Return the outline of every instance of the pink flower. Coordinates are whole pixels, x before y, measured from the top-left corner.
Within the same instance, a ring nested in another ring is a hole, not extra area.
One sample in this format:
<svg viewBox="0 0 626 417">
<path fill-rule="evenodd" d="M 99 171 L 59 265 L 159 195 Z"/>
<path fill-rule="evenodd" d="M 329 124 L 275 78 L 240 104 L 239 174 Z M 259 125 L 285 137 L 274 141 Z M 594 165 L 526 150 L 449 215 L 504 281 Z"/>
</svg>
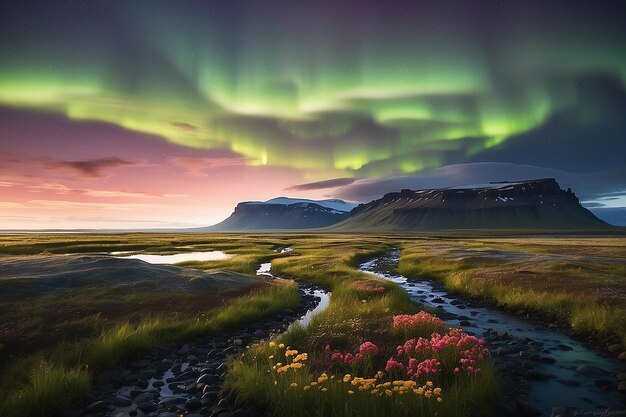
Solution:
<svg viewBox="0 0 626 417">
<path fill-rule="evenodd" d="M 353 358 L 353 354 L 351 353 L 347 353 L 343 356 L 343 360 L 346 365 L 350 365 L 352 362 Z"/>
<path fill-rule="evenodd" d="M 359 353 L 363 355 L 375 355 L 379 353 L 379 350 L 377 346 L 371 342 L 367 341 L 360 345 L 359 349 Z"/>
<path fill-rule="evenodd" d="M 400 370 L 401 371 L 403 369 L 403 365 L 392 357 L 387 362 L 385 369 L 388 373 L 389 372 L 396 370 Z"/>
<path fill-rule="evenodd" d="M 338 352 L 334 352 L 331 356 L 331 360 L 334 361 L 336 361 L 343 360 L 343 356 L 342 354 Z"/>
</svg>

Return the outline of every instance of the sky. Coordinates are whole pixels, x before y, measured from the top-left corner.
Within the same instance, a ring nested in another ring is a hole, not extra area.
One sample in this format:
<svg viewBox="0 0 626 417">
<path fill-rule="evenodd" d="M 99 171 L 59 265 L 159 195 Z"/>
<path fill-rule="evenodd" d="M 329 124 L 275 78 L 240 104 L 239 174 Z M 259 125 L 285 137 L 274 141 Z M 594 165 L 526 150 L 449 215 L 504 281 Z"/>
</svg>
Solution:
<svg viewBox="0 0 626 417">
<path fill-rule="evenodd" d="M 215 0 L 211 1 L 25 1 L 0 4 L 0 229 L 90 228 L 123 229 L 209 226 L 227 217 L 238 202 L 276 197 L 339 198 L 362 203 L 402 188 L 441 187 L 481 182 L 553 177 L 565 188 L 572 187 L 585 206 L 610 223 L 626 225 L 626 4 L 622 2 L 554 1 L 336 1 Z"/>
</svg>

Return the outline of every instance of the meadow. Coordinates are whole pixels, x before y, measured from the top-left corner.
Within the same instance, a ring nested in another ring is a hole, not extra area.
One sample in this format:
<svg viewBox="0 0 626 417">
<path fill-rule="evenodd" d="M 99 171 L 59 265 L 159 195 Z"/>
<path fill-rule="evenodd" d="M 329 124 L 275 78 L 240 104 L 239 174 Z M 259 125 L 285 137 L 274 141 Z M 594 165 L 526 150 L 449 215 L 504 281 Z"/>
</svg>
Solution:
<svg viewBox="0 0 626 417">
<path fill-rule="evenodd" d="M 272 260 L 272 273 L 291 280 L 265 281 L 239 288 L 224 288 L 205 294 L 189 291 L 166 292 L 141 289 L 121 296 L 114 288 L 85 286 L 78 291 L 61 294 L 29 294 L 26 283 L 13 298 L 0 297 L 0 367 L 0 415 L 51 415 L 83 400 L 97 371 L 128 360 L 155 346 L 240 327 L 298 304 L 297 280 L 312 282 L 333 292 L 330 305 L 305 328 L 296 328 L 275 340 L 260 342 L 230 364 L 224 392 L 234 403 L 259 405 L 273 415 L 381 415 L 408 415 L 419 409 L 424 416 L 494 415 L 498 402 L 498 384 L 489 358 L 481 349 L 481 340 L 447 327 L 436 316 L 436 312 L 412 302 L 404 291 L 395 284 L 358 271 L 358 263 L 392 248 L 401 248 L 400 271 L 407 276 L 440 280 L 448 289 L 504 307 L 522 316 L 535 313 L 545 322 L 555 322 L 582 338 L 599 333 L 608 341 L 618 340 L 625 344 L 626 246 L 621 237 L 521 236 L 478 237 L 403 235 L 368 235 L 262 233 L 246 234 L 1 235 L 0 240 L 1 259 L 124 251 L 167 254 L 193 250 L 220 250 L 236 255 L 228 260 L 184 263 L 184 267 L 209 271 L 226 270 L 252 275 L 261 263 Z M 0 259 L 0 286 L 3 295 L 15 283 L 3 275 Z M 293 247 L 293 252 L 280 254 L 278 248 Z"/>
</svg>

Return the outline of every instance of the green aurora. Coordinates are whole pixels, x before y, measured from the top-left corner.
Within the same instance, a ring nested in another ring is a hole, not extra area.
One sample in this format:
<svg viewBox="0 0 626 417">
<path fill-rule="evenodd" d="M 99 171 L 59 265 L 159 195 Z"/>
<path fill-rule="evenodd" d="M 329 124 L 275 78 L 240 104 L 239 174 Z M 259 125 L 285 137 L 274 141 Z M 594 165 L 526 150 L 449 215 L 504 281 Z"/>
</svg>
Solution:
<svg viewBox="0 0 626 417">
<path fill-rule="evenodd" d="M 0 45 L 0 68 L 0 105 L 53 112 L 75 120 L 105 121 L 131 130 L 153 134 L 180 145 L 209 149 L 230 149 L 248 158 L 252 164 L 303 169 L 312 180 L 341 176 L 363 178 L 415 172 L 438 167 L 498 145 L 516 135 L 533 130 L 564 109 L 582 105 L 577 86 L 578 77 L 593 73 L 608 75 L 626 85 L 626 41 L 618 20 L 597 19 L 587 24 L 584 13 L 572 14 L 557 9 L 545 14 L 512 6 L 491 16 L 466 16 L 441 7 L 401 10 L 378 5 L 363 9 L 348 4 L 335 8 L 321 3 L 271 2 L 263 6 L 254 3 L 217 1 L 177 10 L 175 2 L 156 2 L 140 9 L 135 2 L 109 4 L 107 14 L 96 5 L 83 16 L 68 17 L 58 10 L 27 21 L 13 18 Z"/>
</svg>

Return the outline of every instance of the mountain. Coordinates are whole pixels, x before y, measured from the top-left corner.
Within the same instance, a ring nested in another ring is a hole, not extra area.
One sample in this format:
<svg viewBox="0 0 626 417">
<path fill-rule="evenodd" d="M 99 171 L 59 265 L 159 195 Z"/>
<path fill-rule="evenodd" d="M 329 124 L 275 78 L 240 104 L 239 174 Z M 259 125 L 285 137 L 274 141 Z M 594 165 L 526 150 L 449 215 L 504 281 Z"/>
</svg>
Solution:
<svg viewBox="0 0 626 417">
<path fill-rule="evenodd" d="M 349 203 L 339 199 L 312 200 L 308 199 L 302 199 L 283 197 L 278 197 L 262 202 L 253 201 L 242 203 L 245 204 L 277 204 L 286 205 L 298 203 L 311 203 L 339 211 L 348 212 L 352 210 L 356 205 L 356 204 Z"/>
<path fill-rule="evenodd" d="M 570 189 L 563 191 L 554 178 L 513 182 L 502 182 L 435 189 L 412 191 L 407 189 L 387 194 L 380 199 L 358 206 L 353 210 L 348 218 L 329 229 L 336 231 L 409 231 L 455 229 L 589 229 L 611 227 L 581 206 L 578 199 Z"/>
<path fill-rule="evenodd" d="M 225 220 L 213 226 L 202 229 L 208 231 L 234 231 L 257 230 L 305 229 L 325 227 L 336 223 L 346 218 L 354 206 L 341 200 L 314 200 L 294 199 L 281 197 L 263 202 L 243 202 L 238 204 L 232 214 Z"/>
</svg>

